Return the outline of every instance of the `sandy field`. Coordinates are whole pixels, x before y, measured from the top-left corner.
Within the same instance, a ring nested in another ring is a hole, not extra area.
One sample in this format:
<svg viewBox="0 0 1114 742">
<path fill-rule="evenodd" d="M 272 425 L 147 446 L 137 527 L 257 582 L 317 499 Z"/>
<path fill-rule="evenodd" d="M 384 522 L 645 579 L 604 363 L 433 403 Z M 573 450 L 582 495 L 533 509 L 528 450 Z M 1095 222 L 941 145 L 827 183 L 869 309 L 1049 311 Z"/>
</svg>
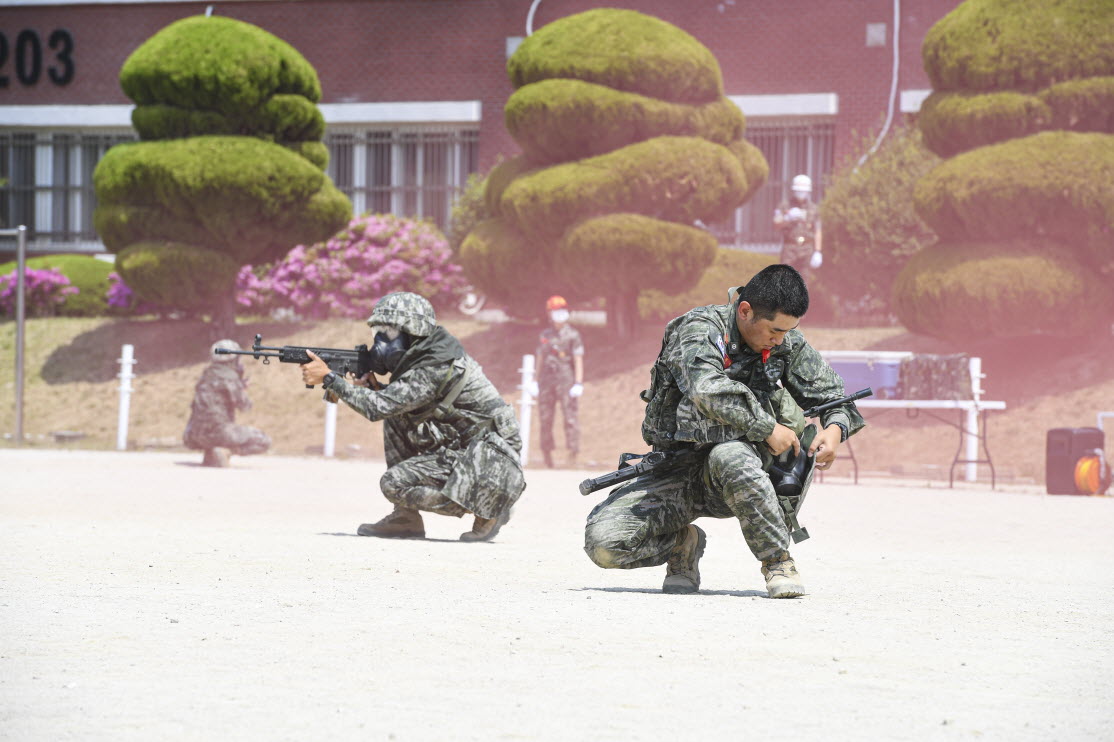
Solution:
<svg viewBox="0 0 1114 742">
<path fill-rule="evenodd" d="M 590 472 L 533 470 L 514 518 L 493 543 L 464 544 L 456 538 L 471 522 L 428 515 L 426 540 L 392 541 L 354 537 L 356 527 L 388 512 L 377 488 L 382 462 L 272 456 L 234 459 L 231 469 L 201 469 L 198 454 L 6 449 L 0 453 L 0 735 L 3 740 L 727 740 L 1114 740 L 1114 498 L 1055 497 L 1035 489 L 925 488 L 878 480 L 856 486 L 832 476 L 811 491 L 801 518 L 813 537 L 793 549 L 810 594 L 798 600 L 772 602 L 734 521 L 701 520 L 709 536 L 699 595 L 660 594 L 664 567 L 631 571 L 599 570 L 581 552 L 583 518 L 601 495 L 581 498 L 575 485 Z"/>
</svg>

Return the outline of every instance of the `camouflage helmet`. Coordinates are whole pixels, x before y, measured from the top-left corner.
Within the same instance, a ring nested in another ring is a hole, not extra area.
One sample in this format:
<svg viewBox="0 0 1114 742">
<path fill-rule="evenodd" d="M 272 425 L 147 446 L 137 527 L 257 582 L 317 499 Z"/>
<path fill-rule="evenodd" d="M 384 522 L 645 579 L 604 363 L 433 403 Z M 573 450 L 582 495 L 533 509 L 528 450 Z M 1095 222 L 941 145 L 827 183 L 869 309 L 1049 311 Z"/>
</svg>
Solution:
<svg viewBox="0 0 1114 742">
<path fill-rule="evenodd" d="M 367 322 L 369 326 L 387 325 L 396 327 L 412 336 L 424 337 L 430 335 L 436 327 L 436 317 L 434 308 L 428 300 L 418 294 L 407 292 L 394 292 L 383 297 L 377 302 Z"/>
<path fill-rule="evenodd" d="M 242 350 L 241 345 L 230 339 L 223 339 L 213 343 L 210 349 L 210 359 L 215 362 L 230 362 L 238 360 L 237 355 L 223 354 L 217 354 L 215 350 L 220 349 L 238 351 Z"/>
</svg>

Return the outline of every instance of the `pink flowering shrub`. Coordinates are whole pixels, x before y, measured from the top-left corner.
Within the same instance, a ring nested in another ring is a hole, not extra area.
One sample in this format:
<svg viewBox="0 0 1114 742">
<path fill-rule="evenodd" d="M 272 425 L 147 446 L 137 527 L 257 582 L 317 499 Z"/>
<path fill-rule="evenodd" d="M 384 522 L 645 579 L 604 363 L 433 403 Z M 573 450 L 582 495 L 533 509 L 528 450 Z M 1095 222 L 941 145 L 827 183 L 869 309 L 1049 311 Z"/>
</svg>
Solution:
<svg viewBox="0 0 1114 742">
<path fill-rule="evenodd" d="M 53 316 L 58 308 L 65 302 L 67 296 L 79 294 L 79 288 L 70 284 L 70 280 L 57 269 L 28 269 L 24 272 L 24 297 L 25 315 L 29 317 L 40 317 Z M 0 277 L 0 315 L 7 317 L 14 317 L 16 312 L 18 269 Z"/>
<path fill-rule="evenodd" d="M 111 272 L 108 276 L 109 286 L 106 296 L 108 306 L 118 314 L 140 315 L 162 313 L 168 308 L 138 298 L 117 272 Z"/>
<path fill-rule="evenodd" d="M 240 307 L 256 313 L 267 313 L 279 309 L 291 309 L 306 319 L 321 319 L 329 317 L 366 318 L 374 305 L 385 294 L 397 291 L 408 291 L 420 294 L 437 306 L 446 306 L 454 303 L 468 283 L 460 266 L 455 263 L 446 237 L 431 223 L 391 215 L 366 214 L 353 219 L 344 230 L 325 242 L 308 247 L 300 244 L 266 271 L 243 266 L 237 280 L 237 301 Z"/>
</svg>

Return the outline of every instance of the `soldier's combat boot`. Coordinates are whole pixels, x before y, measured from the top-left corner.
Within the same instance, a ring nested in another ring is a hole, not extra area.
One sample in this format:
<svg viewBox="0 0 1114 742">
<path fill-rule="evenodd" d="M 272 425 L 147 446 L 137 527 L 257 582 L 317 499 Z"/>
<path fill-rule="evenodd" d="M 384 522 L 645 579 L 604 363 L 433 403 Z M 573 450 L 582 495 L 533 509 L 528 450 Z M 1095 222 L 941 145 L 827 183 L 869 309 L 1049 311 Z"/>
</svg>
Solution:
<svg viewBox="0 0 1114 742">
<path fill-rule="evenodd" d="M 203 459 L 202 466 L 211 467 L 224 468 L 229 466 L 231 452 L 228 448 L 215 447 L 205 450 Z"/>
<path fill-rule="evenodd" d="M 488 519 L 475 516 L 472 529 L 460 535 L 460 540 L 466 542 L 488 541 L 494 538 L 502 527 L 509 519 L 510 514 L 507 512 L 496 518 Z"/>
<path fill-rule="evenodd" d="M 400 507 L 396 505 L 395 509 L 389 514 L 376 523 L 360 525 L 357 532 L 359 536 L 367 536 L 387 538 L 424 538 L 425 534 L 424 525 L 421 514 L 418 510 Z"/>
<path fill-rule="evenodd" d="M 761 570 L 765 578 L 769 598 L 789 598 L 801 596 L 806 594 L 804 585 L 795 567 L 795 563 L 788 552 L 781 552 L 775 556 L 762 562 Z"/>
<path fill-rule="evenodd" d="M 689 594 L 698 592 L 700 583 L 698 564 L 706 546 L 706 535 L 704 531 L 691 523 L 684 531 L 683 536 L 670 555 L 667 564 L 667 572 L 662 588 L 664 593 Z"/>
</svg>

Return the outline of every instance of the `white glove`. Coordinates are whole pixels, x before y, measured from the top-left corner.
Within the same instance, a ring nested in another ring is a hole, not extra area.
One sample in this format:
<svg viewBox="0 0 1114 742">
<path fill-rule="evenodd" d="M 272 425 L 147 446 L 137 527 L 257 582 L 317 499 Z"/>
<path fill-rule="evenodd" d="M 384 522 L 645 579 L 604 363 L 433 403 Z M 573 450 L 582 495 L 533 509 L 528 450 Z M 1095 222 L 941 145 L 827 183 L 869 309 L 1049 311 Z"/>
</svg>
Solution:
<svg viewBox="0 0 1114 742">
<path fill-rule="evenodd" d="M 821 266 L 823 262 L 822 253 L 819 251 L 815 251 L 812 255 L 810 261 L 810 267 L 813 269 L 817 269 Z"/>
<path fill-rule="evenodd" d="M 787 215 L 787 219 L 795 221 L 803 220 L 805 217 L 805 212 L 801 208 L 797 207 L 793 207 L 788 210 Z"/>
<path fill-rule="evenodd" d="M 538 383 L 535 381 L 531 381 L 524 387 L 524 391 L 525 391 L 531 396 L 535 398 L 539 396 L 540 392 Z"/>
<path fill-rule="evenodd" d="M 577 383 L 570 388 L 569 392 L 569 396 L 573 398 L 579 398 L 583 393 L 583 384 Z"/>
</svg>

